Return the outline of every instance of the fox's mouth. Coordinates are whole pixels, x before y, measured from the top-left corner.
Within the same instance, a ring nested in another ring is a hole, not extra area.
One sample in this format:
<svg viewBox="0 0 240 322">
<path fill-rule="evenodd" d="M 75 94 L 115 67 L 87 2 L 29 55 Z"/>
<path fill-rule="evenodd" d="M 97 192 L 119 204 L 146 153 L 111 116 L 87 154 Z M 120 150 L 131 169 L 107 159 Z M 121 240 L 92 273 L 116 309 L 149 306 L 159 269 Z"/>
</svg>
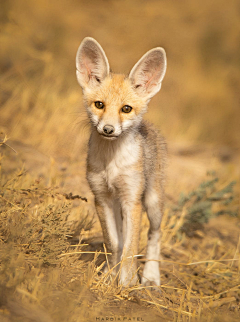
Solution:
<svg viewBox="0 0 240 322">
<path fill-rule="evenodd" d="M 121 133 L 116 132 L 118 131 L 114 131 L 109 133 L 100 127 L 97 126 L 96 129 L 99 135 L 105 139 L 108 140 L 116 140 L 119 136 Z"/>
<path fill-rule="evenodd" d="M 102 134 L 104 133 L 100 133 L 101 136 L 105 139 L 110 140 L 114 140 L 118 138 L 118 136 L 111 135 L 113 136 Z"/>
</svg>

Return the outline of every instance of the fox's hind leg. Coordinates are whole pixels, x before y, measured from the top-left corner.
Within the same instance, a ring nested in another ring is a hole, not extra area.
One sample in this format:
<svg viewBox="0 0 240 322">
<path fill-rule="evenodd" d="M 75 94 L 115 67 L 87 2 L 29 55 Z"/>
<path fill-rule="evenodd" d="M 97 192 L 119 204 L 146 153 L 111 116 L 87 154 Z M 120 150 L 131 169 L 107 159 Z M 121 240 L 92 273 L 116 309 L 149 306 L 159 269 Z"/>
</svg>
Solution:
<svg viewBox="0 0 240 322">
<path fill-rule="evenodd" d="M 143 201 L 148 217 L 150 223 L 150 227 L 148 233 L 148 241 L 146 255 L 147 260 L 145 264 L 143 272 L 142 281 L 141 281 L 143 285 L 153 285 L 160 286 L 160 273 L 159 269 L 160 249 L 160 229 L 163 207 L 163 192 L 159 184 L 153 184 L 149 185 L 145 193 Z"/>
</svg>

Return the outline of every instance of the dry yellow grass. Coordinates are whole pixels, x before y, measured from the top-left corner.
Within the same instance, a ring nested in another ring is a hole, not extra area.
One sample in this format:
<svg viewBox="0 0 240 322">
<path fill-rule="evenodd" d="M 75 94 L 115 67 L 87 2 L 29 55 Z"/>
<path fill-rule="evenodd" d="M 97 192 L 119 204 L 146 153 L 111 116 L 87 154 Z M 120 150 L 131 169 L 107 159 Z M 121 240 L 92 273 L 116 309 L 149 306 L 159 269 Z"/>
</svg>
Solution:
<svg viewBox="0 0 240 322">
<path fill-rule="evenodd" d="M 10 172 L 10 157 L 14 152 L 5 143 L 1 145 L 2 158 L 0 202 L 1 206 L 0 233 L 0 251 L 1 255 L 0 276 L 1 303 L 0 318 L 5 321 L 93 321 L 114 318 L 123 321 L 124 317 L 129 320 L 138 318 L 147 321 L 239 321 L 240 281 L 240 258 L 239 217 L 233 218 L 227 216 L 213 219 L 201 229 L 193 232 L 190 238 L 180 230 L 185 221 L 190 204 L 183 208 L 181 213 L 172 213 L 172 203 L 167 203 L 162 225 L 162 247 L 161 274 L 162 284 L 160 288 L 161 293 L 149 289 L 140 285 L 123 289 L 117 285 L 110 275 L 101 273 L 103 264 L 111 254 L 107 254 L 102 242 L 101 231 L 98 221 L 89 213 L 88 202 L 67 192 L 65 186 L 56 188 L 55 184 L 61 185 L 71 173 L 71 166 L 66 171 L 66 176 L 62 178 L 62 168 L 55 171 L 42 170 L 40 176 L 21 169 Z M 139 274 L 141 275 L 144 258 L 148 225 L 146 214 L 143 215 L 139 260 Z M 223 189 L 229 181 L 229 172 L 228 178 L 224 178 L 217 184 L 218 190 Z M 226 210 L 237 208 L 239 201 L 236 194 L 232 204 L 228 205 Z M 14 161 L 16 168 L 21 164 L 21 159 Z"/>
</svg>

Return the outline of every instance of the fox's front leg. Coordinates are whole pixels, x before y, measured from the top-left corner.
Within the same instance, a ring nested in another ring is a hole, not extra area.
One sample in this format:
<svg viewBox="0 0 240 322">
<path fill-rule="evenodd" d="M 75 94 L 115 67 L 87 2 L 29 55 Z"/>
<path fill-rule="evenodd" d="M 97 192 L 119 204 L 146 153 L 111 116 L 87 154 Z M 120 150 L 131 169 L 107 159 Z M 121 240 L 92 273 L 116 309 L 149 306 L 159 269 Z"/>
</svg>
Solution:
<svg viewBox="0 0 240 322">
<path fill-rule="evenodd" d="M 117 202 L 111 198 L 107 197 L 103 198 L 95 197 L 95 205 L 101 225 L 103 233 L 104 242 L 107 248 L 107 252 L 113 254 L 108 256 L 108 260 L 110 268 L 115 267 L 112 273 L 116 275 L 120 265 L 116 265 L 120 262 L 122 251 L 122 224 L 121 219 L 120 208 Z"/>
<path fill-rule="evenodd" d="M 138 255 L 139 243 L 140 232 L 141 220 L 142 209 L 141 198 L 133 203 L 123 202 L 122 208 L 123 218 L 123 238 L 124 242 L 122 258 L 121 266 L 120 279 L 120 284 L 124 286 L 131 286 L 136 284 L 138 280 L 137 271 L 137 259 L 136 255 Z"/>
</svg>

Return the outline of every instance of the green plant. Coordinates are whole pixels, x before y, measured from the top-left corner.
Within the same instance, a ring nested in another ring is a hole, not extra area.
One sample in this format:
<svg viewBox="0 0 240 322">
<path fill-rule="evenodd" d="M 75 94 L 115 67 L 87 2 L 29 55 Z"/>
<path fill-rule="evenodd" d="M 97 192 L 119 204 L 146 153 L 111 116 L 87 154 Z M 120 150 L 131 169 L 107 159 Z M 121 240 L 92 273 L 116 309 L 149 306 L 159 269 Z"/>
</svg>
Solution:
<svg viewBox="0 0 240 322">
<path fill-rule="evenodd" d="M 181 193 L 177 205 L 173 205 L 169 214 L 171 217 L 173 213 L 178 215 L 179 218 L 184 209 L 186 209 L 186 213 L 182 224 L 179 230 L 189 236 L 193 235 L 195 231 L 203 228 L 204 224 L 208 222 L 210 218 L 225 214 L 232 216 L 237 216 L 237 210 L 229 207 L 234 198 L 234 193 L 233 188 L 237 181 L 233 181 L 222 187 L 218 186 L 219 178 L 215 177 L 215 178 L 202 182 L 196 189 L 187 194 Z"/>
</svg>

